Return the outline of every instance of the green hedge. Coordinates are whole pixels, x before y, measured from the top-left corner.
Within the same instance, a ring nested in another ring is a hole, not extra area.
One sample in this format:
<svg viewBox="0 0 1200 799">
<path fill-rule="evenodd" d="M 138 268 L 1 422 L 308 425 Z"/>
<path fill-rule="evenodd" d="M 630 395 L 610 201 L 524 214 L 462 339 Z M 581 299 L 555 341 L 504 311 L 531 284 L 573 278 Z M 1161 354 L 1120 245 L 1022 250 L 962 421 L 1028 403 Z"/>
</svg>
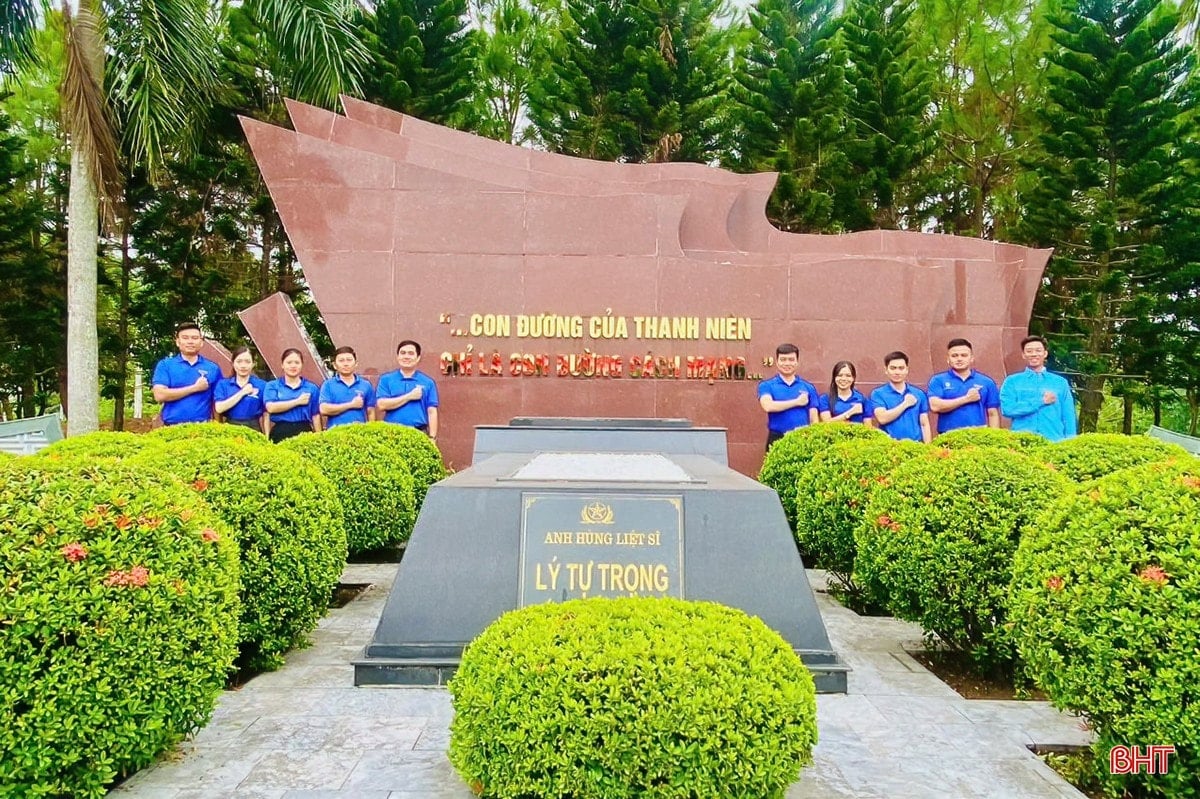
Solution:
<svg viewBox="0 0 1200 799">
<path fill-rule="evenodd" d="M 192 423 L 159 427 L 146 434 L 146 437 L 159 442 L 173 442 L 181 440 L 206 439 L 230 439 L 257 442 L 269 442 L 269 439 L 260 432 L 243 426 L 214 422 Z"/>
<path fill-rule="evenodd" d="M 347 552 L 342 508 L 333 485 L 318 469 L 296 453 L 269 444 L 228 439 L 188 438 L 149 449 L 128 462 L 140 468 L 171 473 L 192 486 L 236 532 L 242 567 L 242 606 L 238 666 L 250 669 L 271 669 L 281 665 L 285 651 L 302 643 L 324 613 L 342 570 Z"/>
<path fill-rule="evenodd" d="M 344 434 L 354 425 L 342 425 L 320 435 L 297 436 L 282 443 L 281 447 L 297 452 L 322 471 L 336 489 L 343 509 L 343 521 L 350 553 L 357 553 L 407 541 L 412 531 L 415 518 L 414 508 L 413 479 L 404 460 L 395 457 L 390 447 L 380 438 Z"/>
<path fill-rule="evenodd" d="M 456 715 L 451 725 L 450 760 L 476 794 L 499 799 L 523 797 L 589 799 L 720 797 L 779 798 L 809 761 L 817 737 L 813 679 L 787 643 L 758 619 L 715 604 L 651 598 L 596 599 L 526 607 L 502 616 L 469 645 L 449 686 Z"/>
<path fill-rule="evenodd" d="M 826 569 L 833 582 L 831 587 L 852 605 L 860 606 L 866 603 L 863 592 L 853 579 L 856 550 L 854 533 L 863 520 L 866 509 L 875 488 L 885 482 L 890 471 L 902 463 L 925 454 L 929 450 L 922 444 L 911 441 L 898 441 L 886 437 L 881 440 L 871 439 L 840 443 L 816 454 L 802 470 L 797 481 L 795 506 L 797 543 L 802 551 L 809 553 L 810 565 Z"/>
<path fill-rule="evenodd" d="M 127 432 L 98 431 L 82 435 L 69 437 L 55 442 L 38 453 L 39 457 L 52 458 L 64 458 L 80 456 L 91 458 L 101 458 L 120 459 L 136 455 L 147 446 L 157 444 L 146 436 Z"/>
<path fill-rule="evenodd" d="M 934 449 L 927 455 L 898 466 L 872 496 L 863 525 L 858 528 L 856 574 L 866 584 L 880 584 L 888 606 L 898 617 L 920 623 L 929 639 L 936 635 L 949 648 L 970 653 L 978 668 L 1007 673 L 1015 663 L 1011 643 L 1006 634 L 1005 613 L 1014 553 L 1021 537 L 1048 499 L 1069 491 L 1069 485 L 1052 470 L 1029 457 L 1000 449 L 969 448 L 960 450 Z"/>
<path fill-rule="evenodd" d="M 1185 459 L 1191 457 L 1187 451 L 1177 445 L 1147 436 L 1129 436 L 1118 434 L 1087 433 L 1049 445 L 1038 452 L 1038 457 L 1053 465 L 1065 476 L 1077 482 L 1085 482 L 1130 467 L 1177 458 Z"/>
<path fill-rule="evenodd" d="M 0 796 L 104 796 L 106 784 L 139 768 L 207 721 L 232 665 L 237 643 L 238 561 L 233 534 L 201 500 L 171 479 L 135 471 L 118 463 L 23 458 L 0 464 L 0 651 Z"/>
<path fill-rule="evenodd" d="M 1165 775 L 1113 778 L 1117 788 L 1141 788 L 1139 796 L 1200 797 L 1200 614 L 1200 461 L 1142 465 L 1099 479 L 1081 491 L 1066 494 L 1048 509 L 1016 552 L 1010 613 L 1017 645 L 1031 675 L 1057 707 L 1085 714 L 1097 731 L 1098 772 L 1108 774 L 1108 750 L 1114 745 L 1175 744 L 1178 748 Z"/>
<path fill-rule="evenodd" d="M 972 446 L 981 447 L 1003 448 L 1028 454 L 1032 451 L 1041 449 L 1049 445 L 1048 440 L 1041 436 L 1028 432 L 1014 432 L 1010 430 L 985 427 L 958 428 L 935 437 L 932 445 L 949 449 L 959 449 Z"/>
<path fill-rule="evenodd" d="M 427 435 L 413 428 L 384 422 L 374 422 L 365 424 L 346 425 L 330 431 L 353 441 L 383 441 L 390 449 L 394 457 L 399 457 L 407 463 L 413 479 L 413 488 L 416 512 L 419 512 L 430 485 L 446 477 L 447 471 L 440 452 Z"/>
<path fill-rule="evenodd" d="M 760 482 L 774 489 L 778 494 L 791 529 L 796 530 L 795 502 L 796 496 L 796 483 L 802 470 L 816 454 L 835 444 L 853 440 L 868 440 L 877 441 L 887 438 L 886 434 L 859 424 L 823 423 L 793 430 L 772 445 L 766 455 L 758 478 Z"/>
</svg>

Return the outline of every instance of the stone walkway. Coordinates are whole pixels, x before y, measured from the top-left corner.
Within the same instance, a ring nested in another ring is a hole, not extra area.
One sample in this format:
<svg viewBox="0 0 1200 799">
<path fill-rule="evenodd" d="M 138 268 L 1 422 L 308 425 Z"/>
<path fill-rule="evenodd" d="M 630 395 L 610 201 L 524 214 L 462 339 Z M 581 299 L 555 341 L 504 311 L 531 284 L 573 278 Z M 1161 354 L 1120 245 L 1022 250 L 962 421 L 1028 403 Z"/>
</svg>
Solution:
<svg viewBox="0 0 1200 799">
<path fill-rule="evenodd" d="M 160 762 L 136 774 L 109 794 L 114 798 L 171 799 L 242 797 L 249 799 L 469 799 L 472 795 L 446 759 L 451 708 L 447 691 L 429 688 L 354 688 L 351 660 L 370 639 L 397 567 L 393 565 L 349 565 L 342 581 L 374 584 L 356 600 L 323 618 L 310 648 L 292 653 L 282 670 L 254 678 L 239 690 L 224 693 L 209 725 Z M 812 765 L 787 792 L 787 799 L 926 799 L 933 797 L 1005 799 L 1083 797 L 1029 751 L 1026 744 L 1077 745 L 1089 742 L 1076 719 L 1060 714 L 1043 702 L 964 700 L 903 651 L 920 641 L 920 628 L 893 619 L 860 617 L 818 593 L 818 603 L 835 647 L 852 668 L 848 694 L 818 696 L 819 741 Z"/>
</svg>

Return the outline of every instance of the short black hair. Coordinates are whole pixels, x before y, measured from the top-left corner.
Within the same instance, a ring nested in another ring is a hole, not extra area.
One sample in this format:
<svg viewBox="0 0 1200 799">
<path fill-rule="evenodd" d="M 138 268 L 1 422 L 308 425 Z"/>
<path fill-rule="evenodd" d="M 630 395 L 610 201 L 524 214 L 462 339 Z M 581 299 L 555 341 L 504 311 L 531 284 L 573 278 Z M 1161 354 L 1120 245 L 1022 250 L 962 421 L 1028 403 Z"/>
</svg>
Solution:
<svg viewBox="0 0 1200 799">
<path fill-rule="evenodd" d="M 795 344 L 789 343 L 782 343 L 777 346 L 776 351 L 776 357 L 787 354 L 799 356 L 799 349 Z"/>
<path fill-rule="evenodd" d="M 402 340 L 397 347 L 397 354 L 403 348 L 408 345 L 410 345 L 414 347 L 418 356 L 422 355 L 422 349 L 420 344 L 413 340 Z"/>
<path fill-rule="evenodd" d="M 337 348 L 334 352 L 333 357 L 336 359 L 337 356 L 347 353 L 352 355 L 357 360 L 357 355 L 355 351 L 352 347 L 346 346 Z"/>
<path fill-rule="evenodd" d="M 1039 335 L 1031 335 L 1021 339 L 1020 348 L 1023 350 L 1027 344 L 1035 342 L 1041 343 L 1045 349 L 1049 350 L 1049 346 L 1047 340 L 1043 337 Z"/>
<path fill-rule="evenodd" d="M 910 362 L 907 354 L 901 351 L 893 351 L 884 356 L 883 362 L 885 367 L 895 360 L 903 360 L 907 366 Z"/>
<path fill-rule="evenodd" d="M 195 330 L 203 335 L 203 332 L 200 326 L 197 322 L 190 320 L 178 322 L 175 327 L 175 334 L 177 335 L 186 330 Z"/>
<path fill-rule="evenodd" d="M 973 352 L 973 347 L 970 341 L 964 338 L 954 338 L 949 341 L 947 345 L 947 350 L 960 346 L 964 346 Z"/>
</svg>

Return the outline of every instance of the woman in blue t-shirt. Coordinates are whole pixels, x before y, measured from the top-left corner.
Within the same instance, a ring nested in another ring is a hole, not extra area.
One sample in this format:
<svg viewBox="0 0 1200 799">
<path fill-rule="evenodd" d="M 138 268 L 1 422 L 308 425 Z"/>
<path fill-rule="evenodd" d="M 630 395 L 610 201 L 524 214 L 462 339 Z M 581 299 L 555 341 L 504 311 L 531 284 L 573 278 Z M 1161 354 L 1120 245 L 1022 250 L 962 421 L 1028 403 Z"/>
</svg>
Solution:
<svg viewBox="0 0 1200 799">
<path fill-rule="evenodd" d="M 264 400 L 265 381 L 253 374 L 254 360 L 248 347 L 240 347 L 233 352 L 232 359 L 234 374 L 217 382 L 214 388 L 215 410 L 226 423 L 243 426 L 266 434 L 266 424 Z"/>
<path fill-rule="evenodd" d="M 855 388 L 856 370 L 852 362 L 840 361 L 833 366 L 829 393 L 820 395 L 818 407 L 822 421 L 845 421 L 872 426 L 872 412 L 869 399 Z"/>
<path fill-rule="evenodd" d="M 281 361 L 283 376 L 266 384 L 263 394 L 266 409 L 270 416 L 270 440 L 277 442 L 310 431 L 321 432 L 321 419 L 319 411 L 319 388 L 300 374 L 303 367 L 303 357 L 298 349 L 290 348 L 283 351 Z"/>
</svg>

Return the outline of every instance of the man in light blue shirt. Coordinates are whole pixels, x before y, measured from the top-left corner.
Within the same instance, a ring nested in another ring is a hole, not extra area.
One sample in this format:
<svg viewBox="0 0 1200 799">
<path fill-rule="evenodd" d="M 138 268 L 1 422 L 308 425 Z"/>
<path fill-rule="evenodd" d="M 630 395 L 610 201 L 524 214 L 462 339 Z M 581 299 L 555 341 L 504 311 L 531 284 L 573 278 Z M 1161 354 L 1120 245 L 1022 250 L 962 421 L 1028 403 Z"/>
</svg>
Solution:
<svg viewBox="0 0 1200 799">
<path fill-rule="evenodd" d="M 161 416 L 164 424 L 169 425 L 210 421 L 213 415 L 213 386 L 224 377 L 220 366 L 199 354 L 205 340 L 199 326 L 194 322 L 183 322 L 176 326 L 176 344 L 179 351 L 177 355 L 164 358 L 157 364 L 152 377 L 152 391 L 154 399 L 162 406 Z"/>
<path fill-rule="evenodd" d="M 1027 365 L 1026 370 L 1008 376 L 1003 383 L 1000 394 L 1001 413 L 1012 420 L 1012 431 L 1036 433 L 1053 442 L 1076 436 L 1077 428 L 1074 400 L 1068 380 L 1047 370 L 1045 365 L 1048 349 L 1046 340 L 1039 336 L 1029 336 L 1021 341 L 1022 353 Z"/>
</svg>

